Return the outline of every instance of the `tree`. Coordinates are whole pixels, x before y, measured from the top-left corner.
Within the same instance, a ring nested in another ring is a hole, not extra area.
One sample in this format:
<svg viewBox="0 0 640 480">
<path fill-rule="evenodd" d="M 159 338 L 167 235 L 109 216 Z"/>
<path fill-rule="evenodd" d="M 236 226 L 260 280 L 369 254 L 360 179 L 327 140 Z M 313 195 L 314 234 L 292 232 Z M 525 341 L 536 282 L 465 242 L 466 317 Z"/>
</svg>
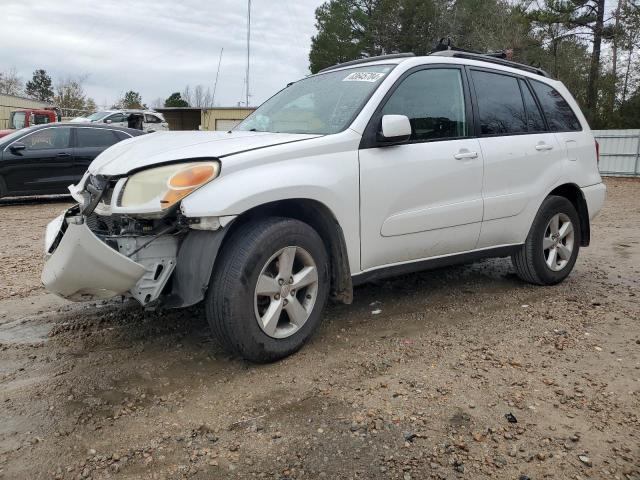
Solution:
<svg viewBox="0 0 640 480">
<path fill-rule="evenodd" d="M 182 99 L 185 101 L 190 105 L 194 104 L 193 103 L 192 95 L 191 90 L 189 85 L 186 85 L 186 86 L 181 95 L 182 95 Z"/>
<path fill-rule="evenodd" d="M 122 98 L 118 103 L 119 108 L 128 109 L 142 109 L 147 107 L 143 104 L 141 95 L 137 92 L 133 91 L 127 91 Z"/>
<path fill-rule="evenodd" d="M 564 38 L 587 39 L 592 43 L 585 97 L 586 114 L 593 120 L 595 118 L 598 100 L 601 63 L 602 43 L 604 39 L 612 38 L 613 34 L 612 28 L 605 28 L 605 0 L 547 0 L 542 2 L 540 7 L 530 12 L 531 18 L 538 23 L 548 26 L 550 31 L 555 31 L 553 42 Z"/>
<path fill-rule="evenodd" d="M 182 98 L 180 92 L 174 92 L 165 100 L 164 105 L 166 107 L 189 107 L 189 103 Z"/>
<path fill-rule="evenodd" d="M 84 109 L 87 115 L 95 112 L 98 110 L 97 106 L 95 102 L 92 98 L 87 98 L 85 102 Z"/>
<path fill-rule="evenodd" d="M 451 37 L 456 46 L 481 51 L 515 48 L 527 43 L 527 23 L 522 21 L 522 10 L 505 0 L 329 0 L 316 10 L 316 26 L 319 32 L 313 37 L 309 58 L 311 71 L 316 72 L 325 67 L 357 58 L 375 55 L 404 52 L 411 52 L 421 55 L 430 52 L 439 38 Z"/>
<path fill-rule="evenodd" d="M 18 96 L 22 94 L 23 89 L 23 85 L 22 80 L 17 74 L 17 73 L 14 67 L 8 71 L 4 72 L 0 72 L 0 94 L 4 94 Z"/>
<path fill-rule="evenodd" d="M 361 3 L 355 0 L 332 0 L 325 3 L 316 9 L 316 26 L 318 33 L 312 39 L 312 44 L 309 56 L 310 68 L 313 73 L 331 65 L 359 58 L 363 52 L 369 54 L 367 47 L 368 28 L 370 16 L 373 12 L 372 8 L 363 9 Z"/>
<path fill-rule="evenodd" d="M 55 88 L 54 102 L 61 111 L 63 117 L 74 117 L 85 113 L 86 99 L 86 95 L 82 84 L 86 77 L 78 77 L 76 78 L 67 78 L 58 81 Z"/>
<path fill-rule="evenodd" d="M 54 94 L 52 86 L 52 80 L 51 78 L 44 69 L 38 69 L 33 72 L 32 80 L 27 82 L 25 92 L 27 96 L 43 102 L 51 102 Z"/>
<path fill-rule="evenodd" d="M 159 97 L 156 98 L 156 99 L 152 101 L 150 105 L 151 105 L 152 108 L 161 108 L 165 106 L 165 101 L 163 98 Z"/>
</svg>

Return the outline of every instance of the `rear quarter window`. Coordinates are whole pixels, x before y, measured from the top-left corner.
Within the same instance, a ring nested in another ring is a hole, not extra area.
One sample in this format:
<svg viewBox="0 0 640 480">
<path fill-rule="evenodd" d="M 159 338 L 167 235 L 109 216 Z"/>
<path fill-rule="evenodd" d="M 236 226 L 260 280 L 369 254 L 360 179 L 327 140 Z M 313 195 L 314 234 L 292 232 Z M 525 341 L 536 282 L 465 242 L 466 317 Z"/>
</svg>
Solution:
<svg viewBox="0 0 640 480">
<path fill-rule="evenodd" d="M 578 131 L 582 130 L 581 124 L 570 106 L 558 91 L 551 86 L 535 80 L 530 80 L 535 93 L 539 100 L 551 131 Z"/>
</svg>

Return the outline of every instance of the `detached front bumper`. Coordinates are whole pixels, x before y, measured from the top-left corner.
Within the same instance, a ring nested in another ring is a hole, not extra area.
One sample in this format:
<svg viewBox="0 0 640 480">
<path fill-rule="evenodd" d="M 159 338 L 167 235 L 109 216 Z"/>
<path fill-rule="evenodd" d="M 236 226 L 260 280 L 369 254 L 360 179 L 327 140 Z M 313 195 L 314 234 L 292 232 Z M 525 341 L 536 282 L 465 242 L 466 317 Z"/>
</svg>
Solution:
<svg viewBox="0 0 640 480">
<path fill-rule="evenodd" d="M 73 216 L 67 211 L 62 217 L 51 222 L 47 229 L 47 238 L 45 242 L 46 257 L 41 279 L 46 289 L 64 298 L 74 301 L 82 301 L 108 298 L 119 295 L 129 294 L 135 298 L 143 305 L 147 305 L 157 299 L 175 267 L 178 244 L 177 238 L 171 235 L 158 237 L 140 236 L 124 236 L 113 239 L 118 249 L 114 248 L 93 233 L 81 215 Z"/>
</svg>

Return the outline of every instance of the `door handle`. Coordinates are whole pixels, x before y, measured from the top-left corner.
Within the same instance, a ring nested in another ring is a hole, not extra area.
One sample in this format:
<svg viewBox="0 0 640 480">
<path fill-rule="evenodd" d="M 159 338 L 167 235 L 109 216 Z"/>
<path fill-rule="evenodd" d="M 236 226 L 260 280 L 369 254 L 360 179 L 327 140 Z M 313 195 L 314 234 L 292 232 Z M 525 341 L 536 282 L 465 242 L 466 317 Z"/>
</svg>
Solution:
<svg viewBox="0 0 640 480">
<path fill-rule="evenodd" d="M 62 158 L 67 158 L 72 156 L 68 153 L 59 153 L 58 152 L 57 157 Z"/>
<path fill-rule="evenodd" d="M 553 146 L 545 143 L 541 143 L 537 145 L 535 147 L 537 151 L 545 151 L 552 150 L 553 148 Z"/>
<path fill-rule="evenodd" d="M 465 149 L 463 149 L 458 153 L 453 156 L 457 160 L 474 159 L 478 157 L 478 153 L 476 152 L 469 151 Z"/>
</svg>

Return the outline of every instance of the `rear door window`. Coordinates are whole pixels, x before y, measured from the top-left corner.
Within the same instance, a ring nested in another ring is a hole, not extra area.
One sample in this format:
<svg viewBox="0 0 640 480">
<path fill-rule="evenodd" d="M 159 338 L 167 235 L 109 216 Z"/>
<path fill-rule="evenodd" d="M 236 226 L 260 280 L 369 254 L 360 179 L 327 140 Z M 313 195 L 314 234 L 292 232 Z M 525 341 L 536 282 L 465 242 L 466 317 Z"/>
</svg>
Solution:
<svg viewBox="0 0 640 480">
<path fill-rule="evenodd" d="M 162 121 L 161 119 L 156 116 L 153 115 L 145 114 L 145 122 L 148 123 L 161 123 Z"/>
<path fill-rule="evenodd" d="M 77 135 L 76 143 L 78 148 L 97 147 L 108 147 L 118 142 L 119 140 L 115 135 L 113 131 L 108 129 L 88 128 L 77 128 L 76 131 Z"/>
<path fill-rule="evenodd" d="M 579 121 L 570 106 L 557 90 L 548 85 L 538 81 L 532 80 L 531 83 L 541 105 L 549 126 L 552 131 L 580 131 L 582 128 Z"/>
<path fill-rule="evenodd" d="M 520 80 L 520 84 L 522 91 L 527 117 L 528 132 L 532 133 L 545 132 L 546 128 L 542 114 L 527 84 L 522 80 Z"/>
<path fill-rule="evenodd" d="M 524 133 L 528 131 L 525 109 L 517 78 L 506 75 L 476 70 L 472 70 L 472 76 L 475 89 L 479 112 L 481 131 L 482 136 L 492 136 Z"/>
</svg>

